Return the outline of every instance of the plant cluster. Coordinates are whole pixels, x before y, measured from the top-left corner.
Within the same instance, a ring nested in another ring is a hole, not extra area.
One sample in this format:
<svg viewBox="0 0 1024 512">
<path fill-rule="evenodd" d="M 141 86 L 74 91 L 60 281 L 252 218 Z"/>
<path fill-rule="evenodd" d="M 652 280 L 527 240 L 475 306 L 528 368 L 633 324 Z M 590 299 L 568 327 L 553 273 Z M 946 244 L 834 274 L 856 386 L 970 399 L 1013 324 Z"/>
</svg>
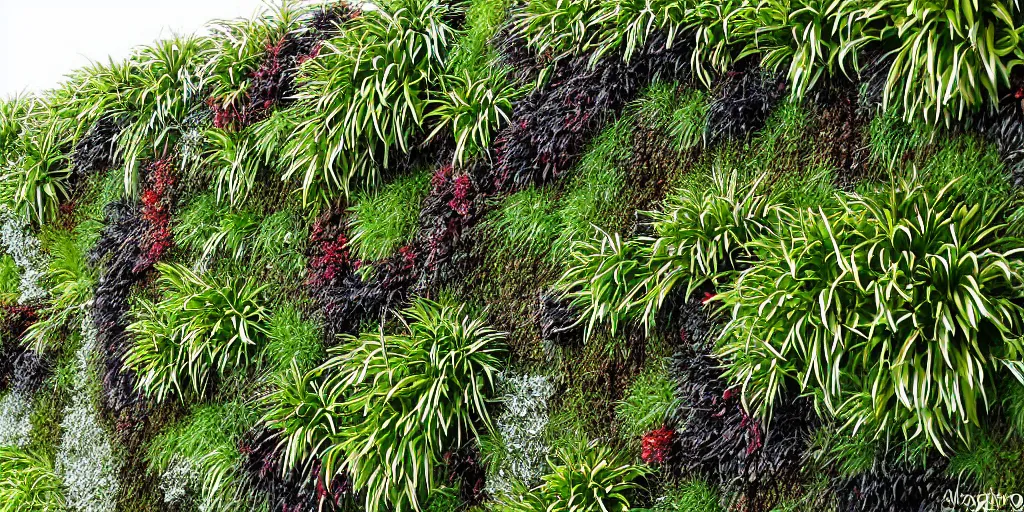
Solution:
<svg viewBox="0 0 1024 512">
<path fill-rule="evenodd" d="M 538 375 L 502 375 L 499 379 L 499 388 L 502 411 L 497 417 L 493 431 L 480 440 L 485 462 L 488 468 L 487 483 L 487 492 L 495 496 L 508 494 L 520 486 L 531 487 L 539 483 L 546 470 L 545 457 L 550 451 L 544 436 L 548 423 L 548 405 L 555 391 L 555 387 L 546 377 Z"/>
<path fill-rule="evenodd" d="M 180 265 L 160 263 L 155 268 L 160 274 L 156 284 L 164 296 L 158 303 L 140 297 L 133 308 L 133 321 L 127 328 L 134 338 L 124 360 L 124 365 L 138 375 L 137 389 L 159 402 L 174 396 L 181 398 L 189 394 L 203 396 L 216 377 L 244 370 L 255 356 L 264 336 L 267 313 L 261 301 L 261 294 L 267 285 L 259 286 L 244 278 L 226 279 L 222 282 L 211 276 L 202 276 Z"/>
<path fill-rule="evenodd" d="M 58 512 L 65 509 L 65 501 L 61 480 L 54 471 L 52 461 L 42 455 L 3 445 L 0 449 L 0 511 L 5 512 L 26 511 L 49 512 Z"/>
<path fill-rule="evenodd" d="M 418 298 L 403 314 L 404 333 L 367 332 L 356 336 L 342 335 L 342 344 L 330 350 L 330 359 L 318 368 L 303 374 L 295 370 L 289 380 L 267 398 L 269 410 L 266 421 L 281 433 L 285 461 L 290 468 L 309 463 L 312 458 L 320 461 L 323 476 L 328 483 L 345 472 L 350 477 L 354 490 L 365 494 L 366 510 L 378 510 L 386 506 L 419 509 L 429 490 L 435 488 L 436 472 L 445 452 L 468 443 L 478 424 L 490 424 L 486 405 L 491 392 L 503 335 L 458 309 Z"/>
<path fill-rule="evenodd" d="M 1024 380 L 1021 365 L 1021 299 L 1024 292 L 1024 264 L 1018 242 L 1007 234 L 1006 204 L 983 198 L 971 205 L 956 195 L 955 181 L 934 192 L 912 179 L 866 194 L 842 194 L 839 209 L 795 212 L 783 223 L 785 232 L 752 244 L 756 259 L 719 298 L 732 315 L 716 351 L 728 365 L 727 377 L 733 382 L 743 382 L 744 401 L 763 418 L 770 418 L 775 400 L 789 389 L 809 390 L 820 406 L 839 419 L 843 427 L 875 438 L 897 434 L 944 450 L 953 437 L 969 438 L 967 426 L 980 424 L 980 410 L 988 410 L 998 395 L 995 385 L 1004 377 Z"/>
<path fill-rule="evenodd" d="M 595 442 L 591 442 L 580 447 L 559 449 L 555 458 L 549 458 L 550 472 L 542 478 L 544 482 L 518 500 L 507 503 L 508 510 L 527 512 L 567 512 L 579 510 L 600 510 L 626 512 L 630 510 L 644 484 L 643 480 L 650 470 L 642 466 L 628 463 L 610 449 Z"/>
</svg>

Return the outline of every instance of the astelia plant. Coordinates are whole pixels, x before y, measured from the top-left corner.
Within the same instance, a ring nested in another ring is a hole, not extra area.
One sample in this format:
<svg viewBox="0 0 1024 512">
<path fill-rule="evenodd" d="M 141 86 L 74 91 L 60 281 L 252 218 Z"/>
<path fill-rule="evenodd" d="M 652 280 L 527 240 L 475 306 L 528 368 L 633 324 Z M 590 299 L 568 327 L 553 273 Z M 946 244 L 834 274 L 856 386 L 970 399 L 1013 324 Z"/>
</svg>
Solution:
<svg viewBox="0 0 1024 512">
<path fill-rule="evenodd" d="M 183 398 L 190 393 L 203 395 L 216 377 L 243 370 L 253 360 L 265 331 L 265 322 L 268 316 L 260 296 L 266 285 L 258 286 L 248 280 L 240 278 L 218 281 L 212 277 L 202 276 L 180 265 L 156 264 L 161 275 L 156 284 L 165 294 L 159 303 L 140 298 L 134 309 L 134 322 L 127 327 L 134 338 L 124 364 L 138 374 L 137 388 L 158 401 L 175 396 Z"/>
<path fill-rule="evenodd" d="M 742 182 L 736 169 L 729 173 L 717 169 L 712 174 L 709 187 L 687 187 L 672 193 L 666 198 L 663 211 L 649 212 L 654 235 L 639 238 L 639 242 L 649 247 L 649 266 L 652 274 L 640 286 L 646 295 L 636 295 L 634 307 L 643 311 L 642 319 L 647 326 L 652 325 L 662 305 L 673 292 L 680 281 L 686 286 L 682 296 L 687 296 L 706 283 L 720 284 L 729 273 L 739 268 L 741 261 L 749 258 L 748 243 L 775 232 L 773 227 L 784 221 L 786 209 L 763 193 L 760 180 Z"/>
<path fill-rule="evenodd" d="M 585 333 L 588 337 L 598 324 L 607 322 L 614 333 L 622 323 L 634 320 L 640 315 L 632 305 L 637 296 L 646 295 L 646 291 L 640 288 L 643 283 L 648 282 L 652 276 L 651 269 L 645 263 L 649 258 L 649 249 L 633 240 L 623 240 L 619 234 L 610 234 L 598 229 L 598 240 L 582 240 L 573 244 L 567 270 L 559 279 L 556 289 L 567 296 L 580 316 L 578 322 L 585 322 Z"/>
<path fill-rule="evenodd" d="M 418 298 L 403 314 L 404 333 L 387 335 L 384 331 L 342 336 L 342 344 L 330 350 L 330 358 L 321 366 L 304 374 L 294 370 L 292 377 L 267 398 L 269 425 L 281 431 L 283 455 L 290 468 L 316 459 L 322 461 L 322 473 L 327 482 L 338 478 L 343 471 L 350 477 L 354 490 L 364 493 L 366 509 L 374 512 L 389 507 L 420 510 L 429 491 L 434 488 L 435 473 L 444 453 L 468 442 L 478 423 L 489 424 L 487 407 L 504 335 L 458 309 Z"/>
<path fill-rule="evenodd" d="M 719 297 L 731 316 L 716 351 L 727 363 L 727 376 L 742 389 L 745 403 L 763 418 L 770 418 L 775 401 L 787 390 L 805 390 L 846 429 L 874 438 L 892 436 L 946 451 L 957 438 L 969 439 L 970 430 L 996 402 L 1001 379 L 1024 379 L 1024 243 L 1007 234 L 1008 204 L 983 198 L 977 203 L 965 203 L 955 192 L 955 181 L 934 193 L 912 178 L 865 195 L 850 193 L 840 196 L 841 207 L 835 211 L 807 210 L 794 215 L 779 234 L 752 245 L 756 260 L 740 274 L 733 287 Z"/>
<path fill-rule="evenodd" d="M 646 467 L 627 462 L 621 455 L 596 441 L 558 450 L 556 457 L 549 459 L 550 473 L 542 477 L 543 483 L 533 489 L 520 499 L 506 504 L 508 509 L 520 512 L 572 512 L 586 510 L 599 510 L 611 512 L 629 512 L 637 494 L 644 488 L 644 477 L 650 472 Z"/>
<path fill-rule="evenodd" d="M 20 144 L 21 156 L 2 179 L 14 183 L 13 202 L 17 212 L 39 224 L 44 224 L 56 218 L 60 205 L 70 197 L 72 172 L 71 163 L 66 153 L 68 142 L 66 134 L 71 124 L 60 120 L 52 120 L 38 127 L 34 127 L 22 132 Z"/>
<path fill-rule="evenodd" d="M 513 22 L 516 30 L 524 36 L 528 45 L 534 49 L 541 58 L 549 62 L 568 56 L 584 53 L 598 46 L 604 29 L 613 18 L 610 12 L 602 8 L 603 2 L 596 0 L 529 0 L 513 16 Z"/>
</svg>

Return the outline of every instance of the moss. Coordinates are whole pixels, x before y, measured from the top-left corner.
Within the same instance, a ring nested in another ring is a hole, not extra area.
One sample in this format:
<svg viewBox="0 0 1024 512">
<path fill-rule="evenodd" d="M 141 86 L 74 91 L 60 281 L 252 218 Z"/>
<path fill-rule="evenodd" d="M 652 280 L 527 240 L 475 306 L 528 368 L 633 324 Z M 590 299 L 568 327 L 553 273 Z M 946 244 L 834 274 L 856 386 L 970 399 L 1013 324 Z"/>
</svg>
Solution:
<svg viewBox="0 0 1024 512">
<path fill-rule="evenodd" d="M 309 371 L 323 360 L 325 353 L 320 329 L 316 323 L 303 317 L 299 309 L 291 305 L 281 305 L 274 311 L 268 323 L 267 334 L 268 339 L 264 352 L 265 364 L 273 377 L 289 371 L 294 363 L 301 372 Z"/>
<path fill-rule="evenodd" d="M 489 242 L 489 249 L 497 257 L 506 259 L 519 258 L 546 258 L 550 253 L 553 241 L 560 231 L 559 218 L 554 211 L 554 190 L 531 187 L 502 199 L 500 205 L 491 211 L 483 222 L 481 228 L 485 231 L 484 235 Z"/>
<path fill-rule="evenodd" d="M 650 431 L 663 426 L 669 414 L 675 410 L 678 404 L 674 396 L 675 384 L 670 378 L 663 362 L 653 358 L 653 363 L 631 382 L 622 400 L 616 405 L 615 410 L 618 427 L 618 435 L 627 442 L 636 444 L 643 435 Z"/>
<path fill-rule="evenodd" d="M 394 255 L 400 247 L 409 243 L 415 234 L 420 206 L 429 189 L 430 171 L 422 170 L 398 178 L 378 190 L 365 192 L 358 194 L 354 205 L 350 209 L 351 219 L 350 246 L 357 258 L 368 261 L 377 261 Z"/>
<path fill-rule="evenodd" d="M 719 492 L 705 481 L 701 480 L 691 480 L 673 486 L 667 489 L 664 495 L 656 499 L 650 512 L 719 512 L 723 510 L 719 503 L 720 499 Z"/>
</svg>

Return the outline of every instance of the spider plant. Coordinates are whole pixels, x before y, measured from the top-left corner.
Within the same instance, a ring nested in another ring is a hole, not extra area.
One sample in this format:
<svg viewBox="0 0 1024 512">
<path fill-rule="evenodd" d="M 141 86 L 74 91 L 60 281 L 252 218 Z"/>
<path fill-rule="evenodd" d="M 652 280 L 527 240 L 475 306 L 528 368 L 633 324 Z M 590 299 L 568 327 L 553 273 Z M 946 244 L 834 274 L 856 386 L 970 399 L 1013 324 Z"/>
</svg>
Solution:
<svg viewBox="0 0 1024 512">
<path fill-rule="evenodd" d="M 603 3 L 599 0 L 530 0 L 514 13 L 513 22 L 515 29 L 524 36 L 528 45 L 547 60 L 552 61 L 571 55 L 581 54 L 595 48 L 600 44 L 603 31 L 613 18 L 612 13 L 602 7 Z"/>
<path fill-rule="evenodd" d="M 633 509 L 632 504 L 636 496 L 643 488 L 643 478 L 650 472 L 647 468 L 627 462 L 622 456 L 615 453 L 608 447 L 594 441 L 576 447 L 559 449 L 555 458 L 549 458 L 550 473 L 542 477 L 543 483 L 526 494 L 521 501 L 507 503 L 508 509 L 520 512 L 572 512 L 586 510 L 599 510 L 611 512 L 626 512 Z"/>
<path fill-rule="evenodd" d="M 267 313 L 262 304 L 261 294 L 267 285 L 257 286 L 249 280 L 240 278 L 226 280 L 222 283 L 210 277 L 200 275 L 180 265 L 158 264 L 156 269 L 161 273 L 156 285 L 165 293 L 163 299 L 156 303 L 141 297 L 133 309 L 134 320 L 127 328 L 134 338 L 124 363 L 140 376 L 136 387 L 159 402 L 173 396 L 184 398 L 188 393 L 202 395 L 215 377 L 246 369 L 264 336 Z"/>
<path fill-rule="evenodd" d="M 85 253 L 71 236 L 60 236 L 50 244 L 49 250 L 51 258 L 45 276 L 51 300 L 39 314 L 41 319 L 30 326 L 25 332 L 22 343 L 39 354 L 48 348 L 56 348 L 60 338 L 58 334 L 64 329 L 77 323 L 85 315 L 87 302 L 92 298 L 96 280 L 96 270 L 87 266 Z"/>
<path fill-rule="evenodd" d="M 330 358 L 321 366 L 302 375 L 294 366 L 291 378 L 267 398 L 269 409 L 266 419 L 270 425 L 282 431 L 285 462 L 292 467 L 315 457 L 321 461 L 323 476 L 330 481 L 345 469 L 356 491 L 365 493 L 367 510 L 375 512 L 389 506 L 404 510 L 421 510 L 422 501 L 435 486 L 435 473 L 444 452 L 467 443 L 477 423 L 490 424 L 486 403 L 493 388 L 493 380 L 504 335 L 464 313 L 461 309 L 418 298 L 402 315 L 403 333 L 387 334 L 382 330 L 342 338 L 342 344 L 329 350 Z"/>
<path fill-rule="evenodd" d="M 297 97 L 302 108 L 293 110 L 297 117 L 293 136 L 288 139 L 281 156 L 287 167 L 282 179 L 298 178 L 304 202 L 318 201 L 331 202 L 340 195 L 348 197 L 353 178 L 361 185 L 374 186 L 379 180 L 379 168 L 394 162 L 393 151 L 408 152 L 423 123 L 431 90 L 443 69 L 454 32 L 445 22 L 451 8 L 435 0 L 400 0 L 367 12 L 351 22 L 350 27 L 334 39 L 325 42 L 319 56 L 303 65 Z"/>
<path fill-rule="evenodd" d="M 1021 41 L 1024 30 L 1024 18 L 1020 2 L 1000 0 L 964 2 L 921 0 L 883 2 L 892 22 L 881 37 L 894 40 L 897 45 L 884 92 L 883 109 L 890 104 L 900 105 L 907 119 L 921 117 L 933 123 L 963 118 L 965 114 L 978 110 L 986 101 L 992 106 L 997 105 L 1004 88 L 1008 87 L 1011 74 L 1024 63 L 1024 46 Z"/>
<path fill-rule="evenodd" d="M 1024 383 L 1024 307 L 1024 243 L 1006 235 L 1007 204 L 984 198 L 967 204 L 952 191 L 956 181 L 933 193 L 912 178 L 872 194 L 844 194 L 837 211 L 798 211 L 778 233 L 752 245 L 756 260 L 720 298 L 731 314 L 716 351 L 727 364 L 726 374 L 742 391 L 745 404 L 769 420 L 775 400 L 788 389 L 800 389 L 814 396 L 821 409 L 836 417 L 844 429 L 878 439 L 890 435 L 946 451 L 955 438 L 969 439 L 970 429 L 995 402 L 999 380 L 1014 377 Z"/>
<path fill-rule="evenodd" d="M 68 142 L 65 133 L 71 127 L 69 122 L 58 120 L 51 120 L 40 127 L 24 131 L 21 136 L 19 157 L 3 180 L 14 184 L 13 200 L 16 211 L 40 225 L 50 222 L 57 216 L 60 204 L 70 198 L 72 170 L 70 160 L 67 156 Z"/>
<path fill-rule="evenodd" d="M 460 167 L 472 155 L 489 146 L 494 135 L 509 122 L 512 111 L 512 101 L 517 94 L 516 88 L 506 77 L 508 73 L 507 67 L 495 66 L 483 66 L 472 71 L 464 70 L 463 75 L 445 75 L 441 81 L 443 92 L 438 99 L 431 100 L 432 106 L 427 117 L 437 123 L 427 139 L 434 138 L 440 131 L 450 131 L 456 142 L 453 164 Z"/>
<path fill-rule="evenodd" d="M 40 454 L 26 451 L 15 447 L 3 446 L 0 449 L 0 512 L 59 512 L 64 510 L 66 504 L 61 478 L 55 473 L 52 460 Z"/>
</svg>

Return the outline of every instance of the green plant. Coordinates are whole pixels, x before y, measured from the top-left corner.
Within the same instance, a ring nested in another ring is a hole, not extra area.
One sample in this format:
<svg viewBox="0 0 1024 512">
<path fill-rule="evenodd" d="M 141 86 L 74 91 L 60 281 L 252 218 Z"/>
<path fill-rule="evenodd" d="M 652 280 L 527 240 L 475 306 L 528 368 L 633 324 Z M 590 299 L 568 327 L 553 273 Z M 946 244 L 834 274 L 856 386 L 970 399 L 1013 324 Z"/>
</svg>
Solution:
<svg viewBox="0 0 1024 512">
<path fill-rule="evenodd" d="M 691 149 L 699 145 L 703 137 L 709 103 L 708 94 L 700 89 L 681 88 L 679 84 L 659 82 L 652 85 L 634 105 L 638 119 L 651 128 L 661 130 L 672 139 L 676 148 L 680 151 Z"/>
<path fill-rule="evenodd" d="M 248 365 L 265 333 L 266 312 L 259 297 L 266 285 L 256 286 L 252 281 L 241 278 L 226 280 L 221 283 L 210 277 L 202 276 L 180 265 L 158 264 L 157 269 L 161 274 L 156 285 L 164 292 L 164 298 L 157 303 L 141 297 L 133 307 L 134 320 L 127 328 L 134 338 L 124 364 L 138 373 L 137 388 L 160 402 L 175 394 L 183 399 L 188 392 L 203 394 L 214 377 L 243 370 Z"/>
<path fill-rule="evenodd" d="M 267 342 L 264 351 L 265 363 L 273 374 L 285 376 L 293 364 L 302 372 L 308 372 L 323 360 L 324 348 L 319 326 L 309 319 L 305 319 L 296 307 L 289 305 L 283 305 L 274 310 L 267 323 Z"/>
<path fill-rule="evenodd" d="M 584 53 L 598 46 L 605 28 L 612 18 L 611 13 L 602 8 L 602 2 L 598 0 L 530 0 L 512 15 L 515 30 L 523 35 L 527 43 L 539 54 L 550 60 L 556 60 L 569 55 Z"/>
<path fill-rule="evenodd" d="M 490 212 L 481 226 L 493 241 L 492 249 L 497 256 L 510 258 L 537 257 L 543 256 L 550 250 L 552 242 L 559 232 L 557 220 L 552 211 L 555 203 L 552 191 L 539 188 L 532 187 L 508 196 L 503 199 L 499 207 Z"/>
<path fill-rule="evenodd" d="M 95 271 L 87 265 L 85 252 L 71 235 L 59 235 L 48 245 L 51 258 L 45 276 L 51 299 L 44 309 L 40 312 L 40 320 L 29 327 L 25 333 L 22 343 L 34 351 L 41 353 L 48 348 L 56 348 L 61 340 L 60 335 L 63 330 L 78 323 L 85 316 L 87 304 L 92 298 L 97 279 Z"/>
<path fill-rule="evenodd" d="M 675 383 L 669 379 L 664 365 L 658 365 L 644 372 L 629 386 L 623 399 L 616 404 L 615 412 L 619 423 L 619 434 L 624 439 L 635 441 L 652 430 L 662 427 L 668 418 L 670 413 L 674 413 L 681 403 L 675 396 Z"/>
<path fill-rule="evenodd" d="M 611 512 L 628 512 L 636 493 L 643 488 L 643 479 L 650 470 L 642 466 L 630 464 L 608 447 L 594 441 L 574 448 L 558 450 L 556 458 L 549 458 L 551 472 L 543 477 L 543 483 L 526 494 L 521 501 L 506 504 L 510 510 L 526 512 L 570 512 L 586 510 L 599 510 Z"/>
<path fill-rule="evenodd" d="M 239 204 L 247 198 L 250 191 L 254 188 L 261 161 L 254 152 L 251 138 L 248 131 L 233 132 L 217 129 L 212 129 L 205 132 L 209 148 L 209 153 L 204 163 L 214 172 L 214 181 L 218 200 L 227 200 L 233 205 Z"/>
<path fill-rule="evenodd" d="M 421 509 L 421 501 L 434 486 L 434 473 L 444 451 L 467 442 L 476 422 L 490 424 L 486 406 L 504 335 L 486 326 L 481 320 L 464 315 L 463 310 L 418 298 L 403 314 L 404 333 L 367 332 L 356 336 L 343 336 L 342 345 L 332 348 L 328 362 L 303 375 L 294 364 L 291 379 L 267 397 L 268 409 L 266 420 L 272 427 L 282 430 L 285 462 L 293 467 L 314 456 L 321 461 L 324 478 L 330 480 L 346 469 L 356 490 L 365 492 L 367 510 L 378 511 L 389 504 L 397 509 Z"/>
<path fill-rule="evenodd" d="M 378 190 L 365 192 L 358 196 L 353 206 L 349 207 L 351 236 L 349 246 L 358 258 L 367 261 L 377 261 L 392 256 L 400 247 L 409 243 L 415 234 L 418 223 L 419 207 L 429 190 L 430 173 L 426 171 L 419 171 L 398 178 Z"/>
<path fill-rule="evenodd" d="M 438 99 L 433 99 L 428 119 L 436 119 L 436 125 L 427 138 L 432 138 L 442 131 L 449 130 L 456 142 L 453 164 L 459 167 L 474 154 L 489 146 L 495 133 L 510 122 L 512 111 L 512 101 L 517 94 L 516 87 L 506 78 L 509 68 L 493 65 L 475 68 L 472 72 L 465 69 L 461 75 L 446 75 L 441 81 L 443 93 Z"/>
<path fill-rule="evenodd" d="M 637 286 L 644 294 L 634 294 L 637 302 L 632 307 L 643 308 L 643 320 L 647 326 L 652 325 L 659 309 L 680 280 L 687 284 L 685 296 L 707 281 L 718 284 L 748 256 L 747 246 L 756 239 L 772 234 L 775 225 L 781 223 L 786 212 L 781 206 L 759 192 L 760 180 L 741 184 L 736 170 L 727 175 L 716 168 L 712 173 L 710 186 L 702 190 L 697 187 L 688 187 L 673 192 L 665 199 L 664 211 L 647 213 L 651 219 L 654 236 L 639 238 L 640 242 L 649 246 L 651 275 Z"/>
<path fill-rule="evenodd" d="M 24 451 L 18 448 L 5 446 L 0 448 L 0 512 L 58 512 L 64 510 L 65 504 L 61 479 L 54 471 L 52 461 L 42 456 Z"/>
<path fill-rule="evenodd" d="M 651 269 L 643 263 L 649 258 L 649 249 L 633 240 L 623 241 L 619 234 L 609 234 L 598 228 L 598 240 L 582 240 L 574 243 L 571 251 L 567 270 L 559 279 L 556 286 L 580 312 L 581 322 L 586 320 L 586 337 L 590 336 L 597 324 L 607 322 L 615 333 L 620 323 L 637 319 L 640 313 L 632 306 L 642 283 L 649 281 L 652 274 Z"/>
<path fill-rule="evenodd" d="M 198 504 L 200 509 L 230 512 L 257 509 L 262 497 L 254 494 L 246 484 L 247 479 L 242 466 L 244 458 L 238 447 L 244 435 L 255 423 L 258 417 L 251 405 L 236 401 L 223 404 L 198 406 L 192 409 L 188 417 L 164 430 L 161 434 L 153 439 L 146 454 L 149 470 L 161 475 L 183 464 L 197 477 Z"/>
<path fill-rule="evenodd" d="M 12 304 L 17 302 L 20 295 L 20 271 L 14 259 L 8 254 L 4 254 L 0 256 L 0 303 L 7 304 Z"/>
<path fill-rule="evenodd" d="M 351 28 L 324 44 L 319 56 L 302 66 L 294 135 L 289 138 L 281 156 L 287 164 L 283 179 L 299 178 L 304 202 L 312 198 L 329 203 L 340 194 L 348 196 L 353 178 L 359 178 L 358 185 L 374 186 L 379 179 L 378 166 L 389 166 L 392 151 L 409 152 L 414 136 L 421 128 L 430 97 L 430 88 L 443 70 L 454 31 L 444 22 L 451 7 L 436 0 L 400 0 L 364 13 L 352 22 Z"/>
<path fill-rule="evenodd" d="M 65 152 L 68 141 L 65 133 L 70 127 L 69 123 L 54 120 L 37 129 L 26 130 L 22 135 L 20 145 L 20 157 L 11 170 L 2 179 L 6 181 L 11 180 L 15 185 L 13 201 L 16 210 L 22 215 L 41 225 L 53 220 L 57 216 L 59 205 L 70 197 L 71 192 L 70 188 L 71 168 L 70 161 Z"/>
<path fill-rule="evenodd" d="M 885 89 L 883 108 L 891 104 L 901 106 L 906 119 L 921 117 L 934 124 L 941 120 L 962 119 L 964 115 L 980 108 L 986 100 L 991 105 L 998 104 L 1002 89 L 1009 86 L 1011 73 L 1024 63 L 1024 47 L 1021 43 L 1024 22 L 1020 3 L 1001 0 L 982 2 L 935 2 L 931 0 L 891 1 L 884 7 L 891 17 L 891 25 L 886 27 L 880 37 L 898 39 L 897 46 Z"/>
<path fill-rule="evenodd" d="M 722 512 L 719 493 L 716 489 L 703 480 L 691 480 L 684 483 L 672 486 L 665 495 L 657 499 L 653 508 L 646 512 Z M 638 512 L 645 512 L 637 509 L 633 509 Z"/>
<path fill-rule="evenodd" d="M 806 210 L 790 216 L 777 235 L 751 245 L 756 259 L 737 279 L 733 288 L 720 295 L 724 308 L 732 313 L 716 351 L 727 364 L 726 376 L 741 388 L 745 404 L 770 419 L 773 402 L 788 388 L 798 387 L 812 394 L 824 410 L 838 418 L 842 428 L 876 438 L 900 432 L 904 439 L 946 451 L 951 437 L 970 438 L 969 426 L 979 424 L 979 408 L 989 409 L 998 394 L 994 384 L 1009 374 L 1024 382 L 1021 299 L 1024 295 L 1024 248 L 1019 240 L 1005 236 L 1008 204 L 983 198 L 968 204 L 954 194 L 955 181 L 934 193 L 910 178 L 879 192 L 843 195 L 836 211 Z"/>
</svg>

